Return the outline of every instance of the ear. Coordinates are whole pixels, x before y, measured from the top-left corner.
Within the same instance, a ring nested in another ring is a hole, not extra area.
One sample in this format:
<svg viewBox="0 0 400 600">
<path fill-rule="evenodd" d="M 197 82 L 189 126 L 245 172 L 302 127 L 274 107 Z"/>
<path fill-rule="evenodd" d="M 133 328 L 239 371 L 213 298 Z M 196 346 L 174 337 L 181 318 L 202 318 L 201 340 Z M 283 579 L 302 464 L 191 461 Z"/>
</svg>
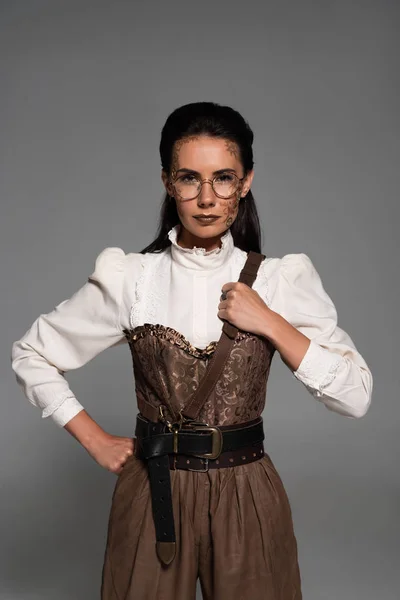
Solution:
<svg viewBox="0 0 400 600">
<path fill-rule="evenodd" d="M 246 196 L 251 187 L 253 181 L 254 175 L 254 169 L 253 169 L 248 172 L 248 173 L 243 181 L 242 188 L 242 192 L 241 196 L 243 197 Z"/>
<path fill-rule="evenodd" d="M 161 178 L 164 185 L 167 193 L 171 196 L 173 195 L 173 191 L 169 183 L 169 178 L 166 172 L 162 169 L 161 172 Z"/>
</svg>

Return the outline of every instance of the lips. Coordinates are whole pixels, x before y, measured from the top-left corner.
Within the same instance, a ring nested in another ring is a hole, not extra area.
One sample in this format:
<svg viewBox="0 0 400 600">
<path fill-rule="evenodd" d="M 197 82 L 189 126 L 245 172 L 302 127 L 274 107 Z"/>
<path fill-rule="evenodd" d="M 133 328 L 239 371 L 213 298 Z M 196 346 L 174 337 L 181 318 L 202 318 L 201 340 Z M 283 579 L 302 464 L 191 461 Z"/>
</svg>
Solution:
<svg viewBox="0 0 400 600">
<path fill-rule="evenodd" d="M 219 216 L 195 216 L 194 218 L 198 220 L 205 221 L 214 221 L 220 218 Z"/>
</svg>

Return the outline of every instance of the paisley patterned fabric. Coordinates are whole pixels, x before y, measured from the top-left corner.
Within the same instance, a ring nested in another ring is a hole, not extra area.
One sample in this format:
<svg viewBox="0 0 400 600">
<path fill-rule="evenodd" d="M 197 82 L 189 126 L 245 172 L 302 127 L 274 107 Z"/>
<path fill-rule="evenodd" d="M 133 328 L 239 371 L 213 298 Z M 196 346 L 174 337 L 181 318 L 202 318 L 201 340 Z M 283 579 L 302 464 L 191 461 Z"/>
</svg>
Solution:
<svg viewBox="0 0 400 600">
<path fill-rule="evenodd" d="M 179 332 L 172 328 L 159 324 L 146 323 L 124 332 L 128 340 L 132 356 L 136 394 L 139 411 L 145 414 L 146 403 L 155 409 L 162 405 L 167 407 L 166 416 L 172 420 L 176 419 L 179 411 L 187 405 L 197 389 L 218 341 L 211 341 L 206 348 L 196 348 Z M 213 425 L 221 426 L 242 423 L 259 417 L 264 409 L 268 377 L 275 348 L 266 338 L 248 332 L 238 331 L 234 344 L 223 371 L 214 389 L 199 414 L 199 419 Z"/>
<path fill-rule="evenodd" d="M 155 533 L 147 464 L 134 454 L 128 458 L 115 486 L 109 520 L 101 589 L 101 600 L 195 600 L 197 579 L 199 578 L 203 600 L 248 600 L 302 600 L 296 537 L 294 533 L 291 508 L 283 483 L 268 453 L 264 452 L 264 456 L 255 462 L 203 472 L 178 469 L 170 471 L 173 509 L 177 539 L 177 552 L 174 561 L 168 566 L 163 565 L 156 554 Z M 171 420 L 192 399 L 218 342 L 213 340 L 204 348 L 196 348 L 178 331 L 166 325 L 146 323 L 124 331 L 132 354 L 138 409 L 145 412 L 148 406 L 156 408 L 162 404 L 167 407 L 166 416 Z M 213 425 L 227 425 L 241 423 L 260 416 L 264 408 L 268 376 L 275 348 L 266 338 L 239 330 L 231 353 L 209 399 L 199 415 L 199 419 Z"/>
</svg>

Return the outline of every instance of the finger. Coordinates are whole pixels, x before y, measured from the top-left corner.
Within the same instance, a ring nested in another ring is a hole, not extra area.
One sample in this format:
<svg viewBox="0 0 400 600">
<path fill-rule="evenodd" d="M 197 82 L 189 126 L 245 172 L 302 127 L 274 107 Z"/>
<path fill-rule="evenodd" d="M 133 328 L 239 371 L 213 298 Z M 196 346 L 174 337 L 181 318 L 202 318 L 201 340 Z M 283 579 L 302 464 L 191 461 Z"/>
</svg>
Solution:
<svg viewBox="0 0 400 600">
<path fill-rule="evenodd" d="M 120 467 L 119 465 L 118 470 L 118 471 L 116 472 L 121 473 L 127 461 L 127 460 L 125 457 L 124 459 L 120 461 Z"/>
<path fill-rule="evenodd" d="M 226 301 L 231 299 L 231 295 L 232 293 L 230 289 L 225 289 L 227 290 L 223 291 L 221 289 L 220 302 L 226 302 Z"/>
<path fill-rule="evenodd" d="M 110 466 L 109 470 L 117 475 L 121 473 L 123 468 L 123 465 L 120 464 L 120 466 L 112 468 Z"/>
<path fill-rule="evenodd" d="M 129 438 L 125 438 L 126 449 L 127 451 L 131 451 L 133 452 L 135 446 L 134 445 L 134 438 L 128 437 Z"/>
<path fill-rule="evenodd" d="M 227 315 L 229 308 L 229 307 L 226 302 L 221 302 L 218 306 L 218 311 L 217 309 L 218 316 L 222 315 L 220 314 Z"/>
<path fill-rule="evenodd" d="M 228 290 L 235 286 L 235 284 L 238 282 L 226 282 L 222 287 L 221 289 L 224 290 Z"/>
<path fill-rule="evenodd" d="M 221 288 L 221 290 L 225 290 L 227 292 L 232 290 L 236 290 L 246 285 L 242 282 L 226 282 Z"/>
<path fill-rule="evenodd" d="M 227 294 L 234 286 L 234 282 L 226 282 L 221 288 L 221 292 Z"/>
</svg>

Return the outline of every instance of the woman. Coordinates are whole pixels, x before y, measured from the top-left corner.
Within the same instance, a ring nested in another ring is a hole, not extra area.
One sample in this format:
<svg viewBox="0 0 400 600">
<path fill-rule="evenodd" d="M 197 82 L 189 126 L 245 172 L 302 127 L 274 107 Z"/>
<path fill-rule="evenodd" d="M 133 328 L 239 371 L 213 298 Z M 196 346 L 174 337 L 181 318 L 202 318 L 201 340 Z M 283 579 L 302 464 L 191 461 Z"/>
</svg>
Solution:
<svg viewBox="0 0 400 600">
<path fill-rule="evenodd" d="M 370 407 L 373 375 L 347 333 L 338 327 L 336 309 L 308 255 L 300 253 L 273 259 L 260 254 L 260 226 L 251 187 L 254 173 L 252 148 L 253 132 L 240 114 L 231 108 L 209 102 L 197 102 L 180 107 L 167 118 L 161 137 L 162 180 L 166 190 L 157 239 L 141 252 L 125 253 L 121 248 L 107 248 L 98 255 L 94 272 L 83 287 L 48 314 L 40 316 L 12 349 L 13 368 L 28 399 L 78 440 L 99 464 L 118 475 L 110 513 L 101 589 L 102 600 L 194 599 L 198 576 L 205 600 L 241 599 L 298 600 L 302 597 L 296 544 L 290 506 L 282 481 L 263 445 L 262 414 L 271 361 L 275 351 L 314 397 L 329 409 L 350 418 L 361 418 Z M 63 376 L 66 371 L 80 367 L 102 351 L 119 343 L 128 343 L 132 354 L 138 410 L 135 438 L 113 436 L 100 428 L 77 400 Z M 225 363 L 219 351 L 224 345 L 226 353 Z"/>
</svg>

